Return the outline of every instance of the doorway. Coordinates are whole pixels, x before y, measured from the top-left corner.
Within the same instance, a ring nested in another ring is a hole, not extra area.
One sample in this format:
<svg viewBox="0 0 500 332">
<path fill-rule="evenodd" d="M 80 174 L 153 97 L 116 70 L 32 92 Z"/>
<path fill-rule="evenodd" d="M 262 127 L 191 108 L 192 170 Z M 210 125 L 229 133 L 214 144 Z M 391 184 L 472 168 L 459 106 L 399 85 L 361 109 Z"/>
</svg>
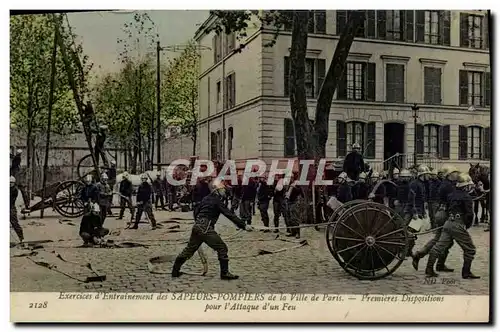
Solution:
<svg viewBox="0 0 500 332">
<path fill-rule="evenodd" d="M 384 123 L 384 161 L 397 153 L 404 154 L 405 150 L 405 124 L 399 123 L 389 123 Z"/>
</svg>

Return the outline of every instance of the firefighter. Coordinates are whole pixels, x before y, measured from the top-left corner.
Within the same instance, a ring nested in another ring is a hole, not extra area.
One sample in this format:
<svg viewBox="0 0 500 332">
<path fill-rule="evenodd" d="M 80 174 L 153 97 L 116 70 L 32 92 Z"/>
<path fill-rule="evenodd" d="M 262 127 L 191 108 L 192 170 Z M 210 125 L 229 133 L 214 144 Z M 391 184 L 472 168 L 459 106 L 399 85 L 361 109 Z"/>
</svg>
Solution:
<svg viewBox="0 0 500 332">
<path fill-rule="evenodd" d="M 357 181 L 360 173 L 364 171 L 365 163 L 363 157 L 359 152 L 361 148 L 357 142 L 352 145 L 352 151 L 345 158 L 343 166 L 343 172 L 347 173 L 347 175 L 351 180 Z"/>
<path fill-rule="evenodd" d="M 21 149 L 17 149 L 15 155 L 12 155 L 11 153 L 11 159 L 10 175 L 14 177 L 16 177 L 20 171 L 21 159 L 22 150 Z"/>
<path fill-rule="evenodd" d="M 23 229 L 22 228 L 19 223 L 19 221 L 17 215 L 16 202 L 18 195 L 18 189 L 16 184 L 16 180 L 14 176 L 10 176 L 10 221 L 11 225 L 18 237 L 21 243 L 24 241 Z"/>
<path fill-rule="evenodd" d="M 224 280 L 232 280 L 240 278 L 229 272 L 229 265 L 228 248 L 214 228 L 219 218 L 220 214 L 222 214 L 232 221 L 238 228 L 249 231 L 253 230 L 252 226 L 246 224 L 225 206 L 222 201 L 227 192 L 224 182 L 217 178 L 211 183 L 212 189 L 211 193 L 202 199 L 195 214 L 195 222 L 192 229 L 189 241 L 185 249 L 176 258 L 172 271 L 172 277 L 178 277 L 182 274 L 180 270 L 183 264 L 190 259 L 204 242 L 211 248 L 217 252 L 220 268 L 220 277 Z"/>
<path fill-rule="evenodd" d="M 440 172 L 443 178 L 439 187 L 438 194 L 439 207 L 437 209 L 434 216 L 434 226 L 438 227 L 443 225 L 449 217 L 449 197 L 456 189 L 456 182 L 459 172 L 455 167 L 448 165 L 444 165 Z M 419 260 L 427 255 L 435 245 L 442 235 L 442 228 L 436 230 L 433 238 L 425 244 L 423 248 L 416 252 L 413 256 L 413 260 L 412 265 L 417 271 L 418 269 Z M 454 272 L 454 269 L 449 268 L 445 265 L 449 250 L 453 246 L 453 241 L 447 243 L 450 246 L 439 255 L 436 270 L 439 272 Z"/>
<path fill-rule="evenodd" d="M 435 221 L 435 214 L 438 208 L 439 204 L 439 188 L 442 181 L 439 179 L 436 171 L 432 169 L 430 176 L 428 188 L 427 203 L 429 217 L 431 224 L 432 228 L 436 228 Z"/>
<path fill-rule="evenodd" d="M 255 202 L 257 193 L 257 182 L 254 178 L 250 178 L 247 185 L 242 187 L 241 202 L 240 209 L 239 214 L 240 212 L 240 218 L 246 222 L 249 226 L 252 222 L 252 217 L 253 213 L 252 208 L 252 204 Z"/>
<path fill-rule="evenodd" d="M 137 212 L 134 225 L 130 229 L 137 229 L 143 212 L 144 212 L 150 221 L 153 230 L 156 229 L 156 221 L 153 213 L 152 206 L 152 186 L 148 183 L 148 174 L 142 174 L 140 178 L 142 183 L 138 187 L 136 199 L 137 203 Z"/>
<path fill-rule="evenodd" d="M 103 237 L 109 234 L 109 229 L 102 227 L 102 223 L 100 221 L 100 208 L 98 204 L 92 201 L 88 201 L 84 209 L 84 214 L 80 225 L 79 234 L 84 242 L 83 246 L 97 245 L 101 243 Z"/>
<path fill-rule="evenodd" d="M 380 176 L 378 172 L 373 172 L 371 178 L 371 191 L 368 197 L 370 199 L 374 202 L 381 204 L 389 205 L 388 204 L 388 199 L 386 196 L 386 190 L 384 185 L 382 184 L 378 185 L 380 181 Z"/>
<path fill-rule="evenodd" d="M 394 203 L 395 211 L 405 220 L 410 220 L 412 216 L 405 217 L 406 206 L 408 202 L 409 192 L 409 186 L 411 179 L 411 172 L 406 169 L 402 169 L 399 175 L 399 178 L 397 182 L 397 188 L 396 199 Z"/>
<path fill-rule="evenodd" d="M 347 178 L 347 173 L 343 172 L 338 176 L 337 180 L 339 185 L 337 191 L 337 197 L 338 201 L 342 203 L 346 203 L 352 200 L 353 199 L 352 190 L 351 180 Z"/>
<path fill-rule="evenodd" d="M 289 228 L 290 233 L 285 236 L 290 237 L 295 236 L 298 240 L 300 237 L 300 207 L 298 203 L 300 198 L 304 198 L 304 193 L 302 189 L 298 184 L 298 173 L 294 173 L 294 180 L 288 189 L 285 195 L 287 215 Z M 285 221 L 287 220 L 285 217 Z"/>
<path fill-rule="evenodd" d="M 132 194 L 133 190 L 132 183 L 129 179 L 129 175 L 128 172 L 123 172 L 122 179 L 119 185 L 120 201 L 120 208 L 119 215 L 117 219 L 119 220 L 123 219 L 124 212 L 126 205 L 130 211 L 131 217 L 129 225 L 132 224 L 134 215 L 134 208 L 132 202 Z"/>
<path fill-rule="evenodd" d="M 472 190 L 473 182 L 470 176 L 465 173 L 460 173 L 456 179 L 456 190 L 451 193 L 448 198 L 448 217 L 444 225 L 438 241 L 432 248 L 430 252 L 425 273 L 427 277 L 437 277 L 438 275 L 434 270 L 434 264 L 438 258 L 446 255 L 453 241 L 457 242 L 463 251 L 464 260 L 462 270 L 462 279 L 478 279 L 481 277 L 474 275 L 471 271 L 471 265 L 475 255 L 476 250 L 471 237 L 467 229 L 472 226 L 474 215 L 472 198 L 469 193 Z"/>
<path fill-rule="evenodd" d="M 105 125 L 100 125 L 97 130 L 96 133 L 96 140 L 94 149 L 94 153 L 96 161 L 97 166 L 98 166 L 100 161 L 100 157 L 102 157 L 102 160 L 105 165 L 107 164 L 107 160 L 106 156 L 104 152 L 104 147 L 106 139 L 106 134 L 108 127 Z"/>
<path fill-rule="evenodd" d="M 233 212 L 233 213 L 239 208 L 241 200 L 242 186 L 242 179 L 241 175 L 238 175 L 238 183 L 233 185 L 231 189 L 231 212 Z"/>
<path fill-rule="evenodd" d="M 209 184 L 206 177 L 198 179 L 196 184 L 193 189 L 192 194 L 193 214 L 195 217 L 196 213 L 196 210 L 198 206 L 206 195 L 207 197 L 210 193 L 210 191 Z"/>
<path fill-rule="evenodd" d="M 361 172 L 359 176 L 359 180 L 354 184 L 352 192 L 353 192 L 353 199 L 356 200 L 367 200 L 370 192 L 370 187 L 366 181 L 367 176 L 365 172 Z"/>
<path fill-rule="evenodd" d="M 277 181 L 275 181 L 275 186 L 274 184 L 272 192 L 273 202 L 274 226 L 275 228 L 274 233 L 278 233 L 279 231 L 277 228 L 279 228 L 279 219 L 281 215 L 285 218 L 285 196 L 284 198 L 285 192 L 283 183 L 284 179 L 277 177 Z"/>
<path fill-rule="evenodd" d="M 394 168 L 392 174 L 392 178 L 393 182 L 397 182 L 399 180 L 400 170 L 398 168 Z"/>
<path fill-rule="evenodd" d="M 161 172 L 157 172 L 156 177 L 156 178 L 153 182 L 153 186 L 155 198 L 155 209 L 158 210 L 158 203 L 162 204 L 161 205 L 161 209 L 165 211 L 164 193 L 161 176 Z"/>
<path fill-rule="evenodd" d="M 258 208 L 260 212 L 263 224 L 266 228 L 269 227 L 269 214 L 268 216 L 269 203 L 272 197 L 272 187 L 267 184 L 267 179 L 263 176 L 259 178 L 259 184 L 258 188 L 257 193 Z M 267 233 L 269 232 L 269 229 L 265 229 L 264 232 Z"/>
<path fill-rule="evenodd" d="M 110 207 L 112 198 L 112 189 L 108 183 L 108 177 L 106 173 L 102 173 L 101 176 L 100 181 L 97 185 L 98 197 L 98 201 L 101 219 L 101 225 L 103 225 L 105 220 L 108 213 L 108 208 Z"/>
</svg>

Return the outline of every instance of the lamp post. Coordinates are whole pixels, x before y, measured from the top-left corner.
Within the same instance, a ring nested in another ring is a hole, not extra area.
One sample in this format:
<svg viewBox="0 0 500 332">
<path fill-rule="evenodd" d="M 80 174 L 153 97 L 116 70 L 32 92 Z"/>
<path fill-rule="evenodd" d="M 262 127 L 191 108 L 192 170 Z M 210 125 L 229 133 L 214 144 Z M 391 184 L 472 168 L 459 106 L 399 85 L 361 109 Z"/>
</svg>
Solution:
<svg viewBox="0 0 500 332">
<path fill-rule="evenodd" d="M 417 126 L 418 112 L 419 108 L 417 104 L 415 102 L 411 108 L 413 110 L 414 128 L 414 147 L 413 162 L 414 166 L 417 165 Z"/>
<path fill-rule="evenodd" d="M 157 111 L 156 118 L 157 124 L 156 122 L 157 140 L 157 170 L 160 171 L 161 169 L 161 134 L 160 130 L 161 126 L 160 119 L 161 109 L 160 86 L 160 52 L 162 49 L 160 45 L 160 41 L 157 41 L 157 47 L 156 51 L 157 57 L 157 70 L 156 95 Z"/>
</svg>

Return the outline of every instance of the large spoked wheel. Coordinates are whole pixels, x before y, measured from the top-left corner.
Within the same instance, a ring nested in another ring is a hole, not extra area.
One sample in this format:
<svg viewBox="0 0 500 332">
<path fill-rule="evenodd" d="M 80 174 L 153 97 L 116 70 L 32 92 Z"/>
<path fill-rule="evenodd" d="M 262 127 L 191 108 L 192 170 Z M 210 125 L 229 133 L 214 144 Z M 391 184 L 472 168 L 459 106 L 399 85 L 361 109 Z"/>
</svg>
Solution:
<svg viewBox="0 0 500 332">
<path fill-rule="evenodd" d="M 63 182 L 57 187 L 55 192 L 53 198 L 54 209 L 61 215 L 68 218 L 77 218 L 83 216 L 84 212 L 84 204 L 80 197 L 81 190 L 83 189 L 83 183 L 79 181 L 73 180 Z"/>
<path fill-rule="evenodd" d="M 363 280 L 375 280 L 384 278 L 392 274 L 403 263 L 408 247 L 408 238 L 407 229 L 401 217 L 392 209 L 382 204 L 365 201 L 363 203 L 353 204 L 337 217 L 337 221 L 330 230 L 331 234 L 326 236 L 329 243 L 329 248 L 334 257 L 345 271 L 351 275 Z"/>
<path fill-rule="evenodd" d="M 337 222 L 342 214 L 348 210 L 351 207 L 358 204 L 366 202 L 365 200 L 354 200 L 346 203 L 334 210 L 330 215 L 328 220 L 328 224 L 326 230 L 326 240 L 328 248 L 332 255 L 335 256 L 335 252 L 333 246 L 332 246 L 334 234 L 334 230 Z"/>
<path fill-rule="evenodd" d="M 85 155 L 82 159 L 81 158 L 77 166 L 77 173 L 80 179 L 84 178 L 86 175 L 91 174 L 94 172 L 94 167 L 91 154 L 87 154 L 89 155 Z"/>
</svg>

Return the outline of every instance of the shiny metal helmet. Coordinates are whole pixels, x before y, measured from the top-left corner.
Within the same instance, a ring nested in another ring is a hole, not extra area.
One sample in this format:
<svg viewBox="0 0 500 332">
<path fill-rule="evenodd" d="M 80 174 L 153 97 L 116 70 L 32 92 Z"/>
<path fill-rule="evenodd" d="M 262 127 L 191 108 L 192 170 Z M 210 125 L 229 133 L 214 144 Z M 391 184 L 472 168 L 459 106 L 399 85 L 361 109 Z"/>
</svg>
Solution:
<svg viewBox="0 0 500 332">
<path fill-rule="evenodd" d="M 14 176 L 10 176 L 10 184 L 11 186 L 16 183 L 16 180 Z"/>
<path fill-rule="evenodd" d="M 359 174 L 359 179 L 366 179 L 367 175 L 365 172 L 363 172 Z"/>
<path fill-rule="evenodd" d="M 393 175 L 399 175 L 400 174 L 400 170 L 398 168 L 394 168 L 393 173 Z"/>
<path fill-rule="evenodd" d="M 101 174 L 101 180 L 108 180 L 108 176 L 105 172 Z"/>
<path fill-rule="evenodd" d="M 402 169 L 399 174 L 400 178 L 410 178 L 412 176 L 410 171 L 407 169 Z"/>
<path fill-rule="evenodd" d="M 343 172 L 339 174 L 338 179 L 347 180 L 348 176 L 347 177 L 347 173 Z"/>
<path fill-rule="evenodd" d="M 374 179 L 376 178 L 377 180 L 380 176 L 380 175 L 379 173 L 375 171 L 375 172 L 372 173 L 371 178 Z"/>
<path fill-rule="evenodd" d="M 128 172 L 124 172 L 122 175 L 123 179 L 128 179 L 129 177 L 129 173 Z"/>
<path fill-rule="evenodd" d="M 148 178 L 148 175 L 146 173 L 142 173 L 144 174 L 141 174 L 140 178 L 142 182 L 147 182 Z"/>
<path fill-rule="evenodd" d="M 457 178 L 456 188 L 461 188 L 466 186 L 473 185 L 473 182 L 471 177 L 466 173 L 460 173 Z"/>
<path fill-rule="evenodd" d="M 88 184 L 92 183 L 93 180 L 93 176 L 90 174 L 89 174 L 85 177 L 84 182 Z"/>
<path fill-rule="evenodd" d="M 156 177 L 159 178 L 161 177 L 161 172 L 158 171 L 156 174 Z"/>
<path fill-rule="evenodd" d="M 110 163 L 111 166 L 116 166 L 116 161 L 115 160 L 111 160 Z"/>
<path fill-rule="evenodd" d="M 16 154 L 19 154 L 17 155 L 22 154 L 23 151 L 21 149 L 17 149 L 16 152 Z"/>
<path fill-rule="evenodd" d="M 426 175 L 426 174 L 430 174 L 430 168 L 425 165 L 419 165 L 417 169 L 417 176 Z"/>
<path fill-rule="evenodd" d="M 217 177 L 210 183 L 210 184 L 212 192 L 216 192 L 219 195 L 225 198 L 227 190 L 225 182 L 221 178 Z"/>
<path fill-rule="evenodd" d="M 452 173 L 457 172 L 458 172 L 458 169 L 456 167 L 446 164 L 448 165 L 443 165 L 443 166 L 440 171 L 445 177 Z"/>
<path fill-rule="evenodd" d="M 360 144 L 356 143 L 355 142 L 352 146 L 353 151 L 354 150 L 358 150 L 362 148 L 361 147 Z"/>
</svg>

